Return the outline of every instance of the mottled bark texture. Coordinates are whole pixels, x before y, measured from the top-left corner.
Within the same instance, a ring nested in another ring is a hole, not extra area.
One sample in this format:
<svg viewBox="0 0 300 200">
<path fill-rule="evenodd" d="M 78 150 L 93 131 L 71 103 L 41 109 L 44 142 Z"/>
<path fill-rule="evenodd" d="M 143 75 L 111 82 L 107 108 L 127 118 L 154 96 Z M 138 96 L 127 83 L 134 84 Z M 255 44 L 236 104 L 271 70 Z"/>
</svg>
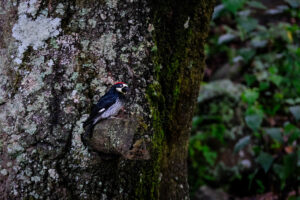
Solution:
<svg viewBox="0 0 300 200">
<path fill-rule="evenodd" d="M 3 0 L 0 3 L 0 199 L 188 199 L 188 191 L 186 165 L 187 148 L 190 124 L 194 105 L 204 67 L 203 47 L 214 2 L 207 0 L 167 0 L 161 1 L 153 0 Z M 96 102 L 115 81 L 123 81 L 128 83 L 131 89 L 125 111 L 121 114 L 120 119 L 104 121 L 97 125 L 87 148 L 82 143 L 80 137 L 84 131 L 81 123 L 87 118 L 92 104 Z"/>
</svg>

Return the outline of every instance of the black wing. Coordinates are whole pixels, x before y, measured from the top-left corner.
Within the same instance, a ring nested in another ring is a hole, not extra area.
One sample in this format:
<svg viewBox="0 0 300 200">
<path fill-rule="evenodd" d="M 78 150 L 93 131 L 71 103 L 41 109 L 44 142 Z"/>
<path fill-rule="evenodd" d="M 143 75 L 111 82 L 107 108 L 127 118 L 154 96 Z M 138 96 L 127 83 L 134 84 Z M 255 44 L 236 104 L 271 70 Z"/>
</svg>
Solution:
<svg viewBox="0 0 300 200">
<path fill-rule="evenodd" d="M 100 115 L 111 106 L 116 102 L 117 98 L 117 96 L 113 95 L 107 94 L 100 98 L 100 99 L 97 104 L 93 105 L 91 111 L 89 118 L 85 121 L 83 125 L 84 127 L 93 122 L 94 119 Z"/>
</svg>

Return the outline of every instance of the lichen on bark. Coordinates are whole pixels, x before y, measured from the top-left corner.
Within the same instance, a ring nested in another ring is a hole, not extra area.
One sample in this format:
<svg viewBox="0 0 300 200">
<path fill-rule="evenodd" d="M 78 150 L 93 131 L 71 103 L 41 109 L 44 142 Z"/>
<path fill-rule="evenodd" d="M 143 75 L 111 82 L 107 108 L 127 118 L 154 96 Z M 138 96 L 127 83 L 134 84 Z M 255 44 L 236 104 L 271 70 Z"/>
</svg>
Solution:
<svg viewBox="0 0 300 200">
<path fill-rule="evenodd" d="M 128 186 L 135 184 L 125 172 L 118 174 L 113 170 L 117 169 L 121 172 L 133 164 L 124 159 L 107 161 L 103 160 L 97 155 L 88 152 L 80 140 L 80 136 L 83 132 L 82 123 L 86 118 L 92 103 L 96 102 L 115 81 L 125 81 L 132 87 L 133 95 L 129 100 L 126 112 L 127 116 L 138 115 L 142 123 L 149 125 L 148 110 L 144 93 L 147 85 L 151 83 L 151 73 L 148 69 L 150 65 L 147 55 L 153 45 L 147 29 L 147 20 L 149 9 L 146 1 L 67 1 L 21 0 L 23 1 L 1 1 L 1 29 L 5 29 L 0 40 L 1 54 L 0 76 L 2 80 L 0 84 L 1 103 L 0 108 L 1 151 L 0 176 L 1 199 L 72 199 L 109 199 L 113 198 L 124 199 L 130 196 L 134 189 Z M 150 130 L 135 135 L 135 140 L 150 138 L 151 134 Z M 137 167 L 135 172 L 138 179 L 141 168 Z M 38 32 L 27 28 L 39 27 Z M 43 26 L 44 21 L 50 24 Z M 27 23 L 20 23 L 23 19 Z"/>
</svg>

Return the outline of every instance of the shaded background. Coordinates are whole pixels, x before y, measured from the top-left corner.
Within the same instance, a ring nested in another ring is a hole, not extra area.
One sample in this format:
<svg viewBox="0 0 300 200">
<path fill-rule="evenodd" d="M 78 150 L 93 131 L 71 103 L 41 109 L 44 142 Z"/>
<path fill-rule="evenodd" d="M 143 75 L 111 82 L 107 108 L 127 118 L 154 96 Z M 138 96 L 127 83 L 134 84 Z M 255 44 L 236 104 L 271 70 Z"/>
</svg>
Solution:
<svg viewBox="0 0 300 200">
<path fill-rule="evenodd" d="M 189 151 L 189 178 L 191 198 L 196 199 L 300 199 L 299 193 L 300 179 L 300 150 L 299 146 L 300 134 L 300 51 L 299 45 L 300 35 L 300 0 L 224 0 L 217 2 L 211 25 L 211 30 L 206 47 L 207 65 L 203 84 L 198 99 L 198 105 L 193 122 Z"/>
</svg>

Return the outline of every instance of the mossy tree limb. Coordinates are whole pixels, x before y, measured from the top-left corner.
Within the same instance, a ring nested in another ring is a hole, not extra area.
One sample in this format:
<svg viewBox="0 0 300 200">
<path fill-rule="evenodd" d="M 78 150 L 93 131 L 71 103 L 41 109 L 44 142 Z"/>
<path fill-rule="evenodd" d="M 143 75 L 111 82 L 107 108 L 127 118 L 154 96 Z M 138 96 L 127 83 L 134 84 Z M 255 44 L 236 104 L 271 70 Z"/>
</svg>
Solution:
<svg viewBox="0 0 300 200">
<path fill-rule="evenodd" d="M 160 199 L 184 199 L 188 197 L 187 171 L 186 161 L 187 155 L 188 141 L 194 107 L 204 70 L 204 45 L 207 35 L 211 16 L 213 9 L 214 1 L 204 0 L 176 1 L 172 0 L 168 1 L 153 1 L 154 36 L 157 48 L 154 54 L 155 72 L 159 87 L 154 87 L 149 93 L 158 95 L 161 98 L 150 98 L 156 112 L 157 134 L 164 134 L 163 140 L 164 144 L 161 150 L 161 168 L 162 180 L 160 188 Z"/>
</svg>

